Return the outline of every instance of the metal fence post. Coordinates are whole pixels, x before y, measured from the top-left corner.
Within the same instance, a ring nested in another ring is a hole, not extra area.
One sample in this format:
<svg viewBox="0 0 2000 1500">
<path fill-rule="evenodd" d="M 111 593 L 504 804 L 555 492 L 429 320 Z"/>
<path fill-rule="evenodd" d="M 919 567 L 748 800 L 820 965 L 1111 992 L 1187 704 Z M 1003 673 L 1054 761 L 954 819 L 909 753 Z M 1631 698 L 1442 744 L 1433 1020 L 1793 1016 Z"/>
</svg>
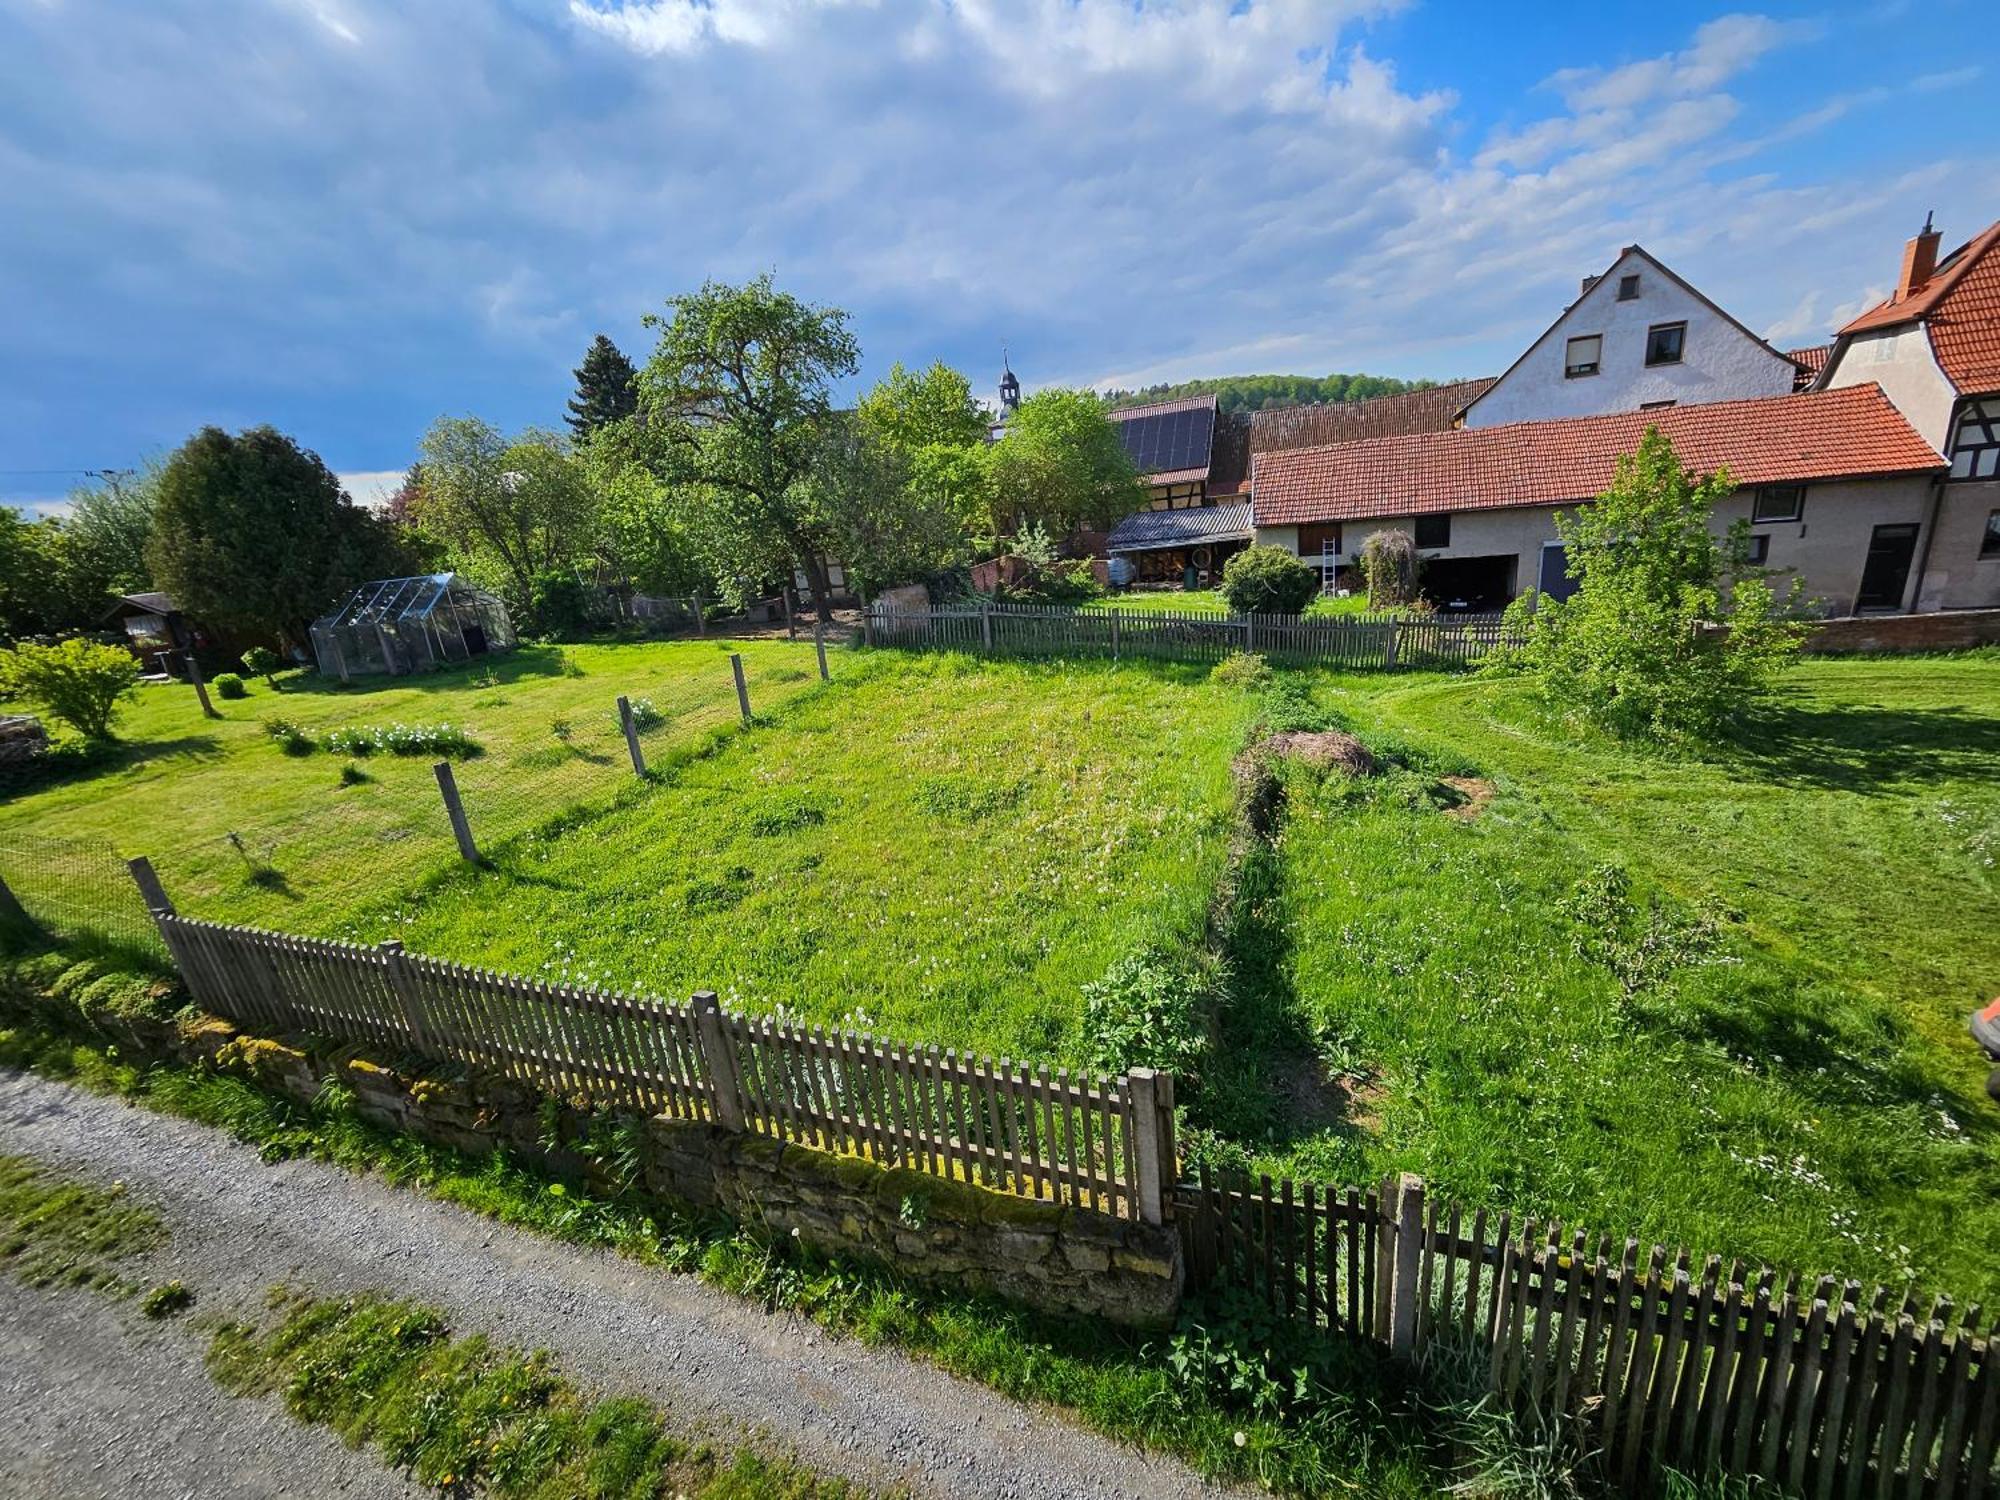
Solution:
<svg viewBox="0 0 2000 1500">
<path fill-rule="evenodd" d="M 726 1128 L 739 1133 L 745 1129 L 734 1051 L 724 1026 L 716 992 L 700 991 L 692 995 L 691 1002 L 702 1052 L 709 1076 L 715 1120 Z"/>
<path fill-rule="evenodd" d="M 1408 1358 L 1416 1355 L 1421 1269 L 1425 1252 L 1423 1218 L 1425 1187 L 1422 1177 L 1406 1173 L 1384 1180 L 1380 1202 L 1377 1263 L 1382 1280 L 1377 1329 L 1392 1355 Z"/>
<path fill-rule="evenodd" d="M 1137 1207 L 1141 1222 L 1151 1225 L 1164 1223 L 1164 1193 L 1167 1171 L 1164 1160 L 1156 1070 L 1137 1066 L 1128 1073 L 1130 1112 L 1127 1121 L 1133 1144 L 1133 1166 Z"/>
<path fill-rule="evenodd" d="M 814 639 L 819 675 L 822 681 L 831 680 L 826 649 L 824 619 L 822 615 L 815 615 Z"/>
<path fill-rule="evenodd" d="M 448 761 L 438 761 L 433 768 L 461 856 L 467 863 L 478 864 L 480 859 L 455 781 L 451 765 Z"/>
<path fill-rule="evenodd" d="M 730 658 L 743 726 L 748 727 L 753 720 L 742 658 L 739 653 L 732 653 Z"/>
<path fill-rule="evenodd" d="M 646 767 L 630 702 L 628 696 L 620 695 L 616 702 L 622 728 L 635 774 L 641 777 L 646 776 Z"/>
<path fill-rule="evenodd" d="M 190 681 L 195 690 L 203 716 L 210 718 L 220 718 L 219 714 L 212 704 L 206 685 L 194 653 L 189 651 L 183 654 L 188 671 Z"/>
</svg>

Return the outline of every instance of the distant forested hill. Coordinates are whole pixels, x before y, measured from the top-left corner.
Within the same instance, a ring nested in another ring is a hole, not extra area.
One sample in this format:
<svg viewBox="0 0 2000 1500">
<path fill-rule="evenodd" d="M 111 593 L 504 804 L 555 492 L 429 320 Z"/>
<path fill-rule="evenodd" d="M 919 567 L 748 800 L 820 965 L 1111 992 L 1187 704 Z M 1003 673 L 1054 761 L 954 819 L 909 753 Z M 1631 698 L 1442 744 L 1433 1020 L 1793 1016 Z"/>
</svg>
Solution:
<svg viewBox="0 0 2000 1500">
<path fill-rule="evenodd" d="M 1409 381 L 1376 375 L 1335 373 L 1322 377 L 1295 375 L 1249 375 L 1185 381 L 1103 393 L 1109 406 L 1116 408 L 1214 393 L 1222 411 L 1251 410 L 1320 402 L 1355 401 L 1430 387 L 1439 382 L 1428 380 Z"/>
</svg>

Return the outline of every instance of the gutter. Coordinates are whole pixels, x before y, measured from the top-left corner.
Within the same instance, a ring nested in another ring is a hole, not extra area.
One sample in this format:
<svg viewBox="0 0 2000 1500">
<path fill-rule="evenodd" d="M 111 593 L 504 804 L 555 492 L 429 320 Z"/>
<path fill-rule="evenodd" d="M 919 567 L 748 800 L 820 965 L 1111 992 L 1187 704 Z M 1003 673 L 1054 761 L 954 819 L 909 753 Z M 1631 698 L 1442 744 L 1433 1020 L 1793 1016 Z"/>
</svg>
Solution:
<svg viewBox="0 0 2000 1500">
<path fill-rule="evenodd" d="M 1906 614 L 1917 614 L 1929 562 L 1946 479 L 1943 473 L 1933 476 L 1931 500 L 1925 523 L 1922 545 Z"/>
</svg>

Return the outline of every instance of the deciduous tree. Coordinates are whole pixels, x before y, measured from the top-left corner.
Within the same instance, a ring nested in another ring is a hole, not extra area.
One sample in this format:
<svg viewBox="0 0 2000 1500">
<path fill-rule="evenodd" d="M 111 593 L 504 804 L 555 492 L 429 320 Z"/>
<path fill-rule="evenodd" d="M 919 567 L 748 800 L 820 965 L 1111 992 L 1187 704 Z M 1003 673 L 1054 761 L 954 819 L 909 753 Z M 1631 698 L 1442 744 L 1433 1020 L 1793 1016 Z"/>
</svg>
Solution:
<svg viewBox="0 0 2000 1500">
<path fill-rule="evenodd" d="M 1038 525 L 1055 537 L 1066 537 L 1080 528 L 1103 528 L 1145 504 L 1145 490 L 1100 399 L 1087 392 L 1050 388 L 1027 398 L 1010 417 L 1003 437 L 985 451 L 993 534 L 1006 535 L 1030 525 Z"/>
</svg>

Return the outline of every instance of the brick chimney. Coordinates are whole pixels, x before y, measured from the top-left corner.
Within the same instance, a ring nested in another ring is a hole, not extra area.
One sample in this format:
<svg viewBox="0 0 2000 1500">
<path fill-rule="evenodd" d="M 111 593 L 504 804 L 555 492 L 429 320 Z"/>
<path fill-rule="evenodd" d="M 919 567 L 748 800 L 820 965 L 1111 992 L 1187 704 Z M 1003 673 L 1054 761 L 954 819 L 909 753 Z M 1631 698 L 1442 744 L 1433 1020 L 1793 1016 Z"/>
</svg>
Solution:
<svg viewBox="0 0 2000 1500">
<path fill-rule="evenodd" d="M 1935 271 L 1941 234 L 1933 228 L 1931 215 L 1927 213 L 1925 226 L 1919 235 L 1907 242 L 1896 290 L 1892 301 L 1901 302 L 1923 289 Z"/>
</svg>

